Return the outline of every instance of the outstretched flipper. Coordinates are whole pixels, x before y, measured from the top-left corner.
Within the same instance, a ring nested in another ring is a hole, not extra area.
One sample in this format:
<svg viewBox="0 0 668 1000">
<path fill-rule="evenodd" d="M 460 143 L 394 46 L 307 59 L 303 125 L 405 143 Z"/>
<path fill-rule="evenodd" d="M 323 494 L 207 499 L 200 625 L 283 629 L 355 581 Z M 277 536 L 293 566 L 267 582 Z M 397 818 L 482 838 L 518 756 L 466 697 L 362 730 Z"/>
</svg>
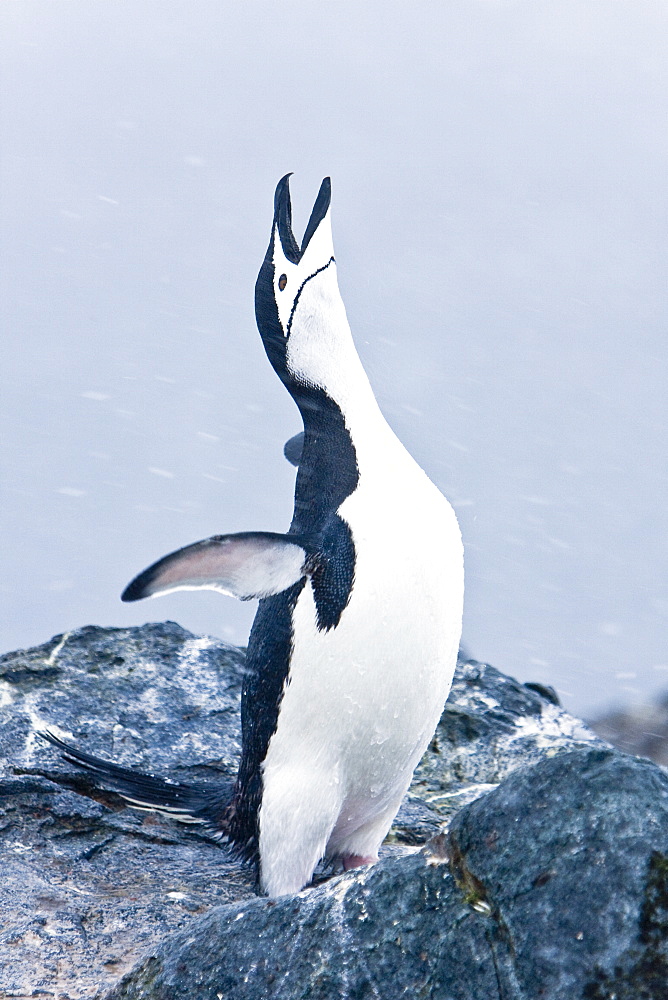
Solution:
<svg viewBox="0 0 668 1000">
<path fill-rule="evenodd" d="M 154 811 L 181 822 L 193 824 L 202 824 L 215 839 L 222 839 L 227 837 L 226 820 L 232 797 L 232 783 L 225 787 L 202 785 L 188 785 L 130 769 L 102 759 L 79 749 L 60 739 L 47 730 L 37 734 L 59 750 L 66 761 L 87 771 L 100 780 L 100 786 L 118 793 L 131 808 L 146 811 Z"/>
<path fill-rule="evenodd" d="M 282 592 L 307 575 L 313 567 L 309 565 L 309 553 L 298 537 L 267 532 L 243 532 L 235 534 L 213 536 L 168 554 L 139 574 L 124 590 L 121 600 L 129 602 L 181 590 L 211 589 L 243 601 L 255 598 L 265 598 Z"/>
</svg>

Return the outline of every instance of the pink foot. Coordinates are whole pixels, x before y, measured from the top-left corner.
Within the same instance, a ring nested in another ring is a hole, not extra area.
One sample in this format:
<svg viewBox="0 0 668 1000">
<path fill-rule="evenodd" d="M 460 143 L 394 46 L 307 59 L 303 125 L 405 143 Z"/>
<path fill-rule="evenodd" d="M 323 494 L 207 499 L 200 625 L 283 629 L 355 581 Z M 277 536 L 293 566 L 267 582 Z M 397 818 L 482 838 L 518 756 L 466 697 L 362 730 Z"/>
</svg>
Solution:
<svg viewBox="0 0 668 1000">
<path fill-rule="evenodd" d="M 378 859 L 377 855 L 373 856 L 347 855 L 342 857 L 344 872 L 354 868 L 375 863 Z"/>
</svg>

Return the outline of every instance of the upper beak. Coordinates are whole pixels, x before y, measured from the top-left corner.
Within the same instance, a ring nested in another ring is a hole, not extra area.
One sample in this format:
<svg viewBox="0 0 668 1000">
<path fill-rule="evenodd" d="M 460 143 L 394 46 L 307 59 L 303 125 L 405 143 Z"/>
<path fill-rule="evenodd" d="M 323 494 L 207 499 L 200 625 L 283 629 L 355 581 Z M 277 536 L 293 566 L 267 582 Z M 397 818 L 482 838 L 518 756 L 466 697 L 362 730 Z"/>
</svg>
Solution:
<svg viewBox="0 0 668 1000">
<path fill-rule="evenodd" d="M 292 229 L 292 215 L 289 185 L 290 172 L 279 181 L 276 189 L 274 203 L 274 222 L 277 228 L 283 251 L 287 259 L 295 264 L 299 262 L 319 224 L 324 218 L 329 208 L 331 197 L 331 184 L 329 176 L 323 180 L 317 197 L 300 247 L 295 238 Z"/>
<path fill-rule="evenodd" d="M 280 240 L 286 258 L 295 264 L 299 262 L 301 255 L 300 247 L 295 239 L 292 229 L 292 218 L 291 201 L 289 187 L 289 179 L 292 173 L 287 173 L 279 182 L 276 189 L 274 203 L 274 222 L 277 227 Z"/>
</svg>

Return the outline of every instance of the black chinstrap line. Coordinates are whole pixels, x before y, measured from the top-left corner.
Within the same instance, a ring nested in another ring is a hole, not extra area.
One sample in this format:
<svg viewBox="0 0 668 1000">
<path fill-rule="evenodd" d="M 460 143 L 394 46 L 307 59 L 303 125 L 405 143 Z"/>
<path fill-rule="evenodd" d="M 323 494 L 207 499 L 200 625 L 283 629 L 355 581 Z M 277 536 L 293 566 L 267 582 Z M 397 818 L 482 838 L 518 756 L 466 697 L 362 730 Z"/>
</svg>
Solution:
<svg viewBox="0 0 668 1000">
<path fill-rule="evenodd" d="M 313 278 L 328 268 L 332 263 L 336 263 L 334 256 L 331 256 L 328 262 L 319 268 L 305 279 L 300 286 L 295 297 L 288 322 L 285 334 L 286 340 L 289 338 L 293 319 L 298 302 L 305 285 Z"/>
</svg>

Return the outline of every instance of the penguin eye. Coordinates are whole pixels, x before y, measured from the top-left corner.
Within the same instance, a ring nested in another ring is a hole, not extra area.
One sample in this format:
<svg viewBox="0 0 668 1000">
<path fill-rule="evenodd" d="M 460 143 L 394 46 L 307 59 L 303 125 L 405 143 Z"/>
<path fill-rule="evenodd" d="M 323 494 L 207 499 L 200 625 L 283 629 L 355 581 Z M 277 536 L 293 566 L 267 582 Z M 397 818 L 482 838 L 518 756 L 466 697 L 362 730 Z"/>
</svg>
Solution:
<svg viewBox="0 0 668 1000">
<path fill-rule="evenodd" d="M 287 274 L 282 274 L 279 278 L 278 283 L 278 287 L 280 291 L 284 290 L 287 284 Z"/>
</svg>

